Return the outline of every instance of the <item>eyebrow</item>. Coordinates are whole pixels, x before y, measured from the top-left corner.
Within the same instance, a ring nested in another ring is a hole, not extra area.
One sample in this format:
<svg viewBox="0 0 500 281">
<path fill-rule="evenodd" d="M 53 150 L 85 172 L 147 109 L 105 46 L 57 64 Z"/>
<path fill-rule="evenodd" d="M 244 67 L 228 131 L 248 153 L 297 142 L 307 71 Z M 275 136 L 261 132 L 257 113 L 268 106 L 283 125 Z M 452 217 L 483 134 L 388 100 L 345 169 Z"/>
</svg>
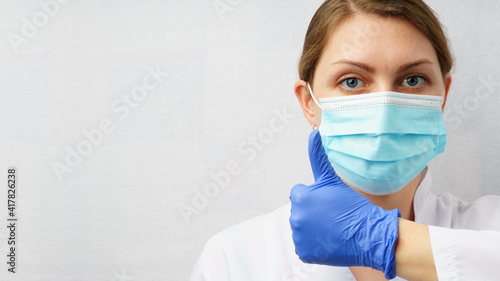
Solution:
<svg viewBox="0 0 500 281">
<path fill-rule="evenodd" d="M 426 59 L 423 59 L 416 61 L 412 63 L 407 64 L 400 67 L 399 67 L 397 72 L 400 73 L 423 64 L 433 64 L 432 62 Z"/>
<path fill-rule="evenodd" d="M 332 63 L 332 65 L 339 64 L 347 64 L 352 65 L 356 67 L 360 68 L 368 72 L 374 72 L 374 67 L 372 67 L 366 64 L 359 62 L 348 60 L 342 60 Z"/>
<path fill-rule="evenodd" d="M 374 72 L 374 67 L 364 63 L 348 60 L 341 60 L 336 62 L 332 63 L 332 65 L 337 64 L 348 64 L 362 69 L 368 72 Z M 400 73 L 408 70 L 423 64 L 433 64 L 432 62 L 426 59 L 423 59 L 403 65 L 398 68 L 397 72 Z"/>
</svg>

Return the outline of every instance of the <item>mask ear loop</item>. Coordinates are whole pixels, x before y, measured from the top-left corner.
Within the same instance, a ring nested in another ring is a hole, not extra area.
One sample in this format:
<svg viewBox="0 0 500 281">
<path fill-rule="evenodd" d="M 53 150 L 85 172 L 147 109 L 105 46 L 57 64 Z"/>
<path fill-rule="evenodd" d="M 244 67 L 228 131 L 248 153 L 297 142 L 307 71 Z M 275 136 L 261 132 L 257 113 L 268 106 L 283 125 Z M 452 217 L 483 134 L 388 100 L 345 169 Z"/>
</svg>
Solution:
<svg viewBox="0 0 500 281">
<path fill-rule="evenodd" d="M 314 96 L 313 92 L 309 83 L 307 83 L 310 94 L 317 106 L 321 109 L 323 108 L 321 106 Z M 313 126 L 312 129 L 314 130 L 318 130 L 318 127 L 317 126 Z"/>
<path fill-rule="evenodd" d="M 314 96 L 313 92 L 309 83 L 307 83 L 308 87 L 309 90 L 312 97 L 314 101 L 321 110 L 322 108 L 321 106 Z"/>
</svg>

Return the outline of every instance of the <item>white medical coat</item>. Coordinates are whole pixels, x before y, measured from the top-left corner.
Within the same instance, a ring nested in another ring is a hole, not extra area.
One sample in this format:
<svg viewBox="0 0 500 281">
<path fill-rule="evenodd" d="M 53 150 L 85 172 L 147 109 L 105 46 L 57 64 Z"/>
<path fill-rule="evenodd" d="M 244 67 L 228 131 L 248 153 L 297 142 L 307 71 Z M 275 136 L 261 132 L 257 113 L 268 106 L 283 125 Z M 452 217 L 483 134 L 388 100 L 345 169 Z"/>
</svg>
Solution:
<svg viewBox="0 0 500 281">
<path fill-rule="evenodd" d="M 306 264 L 300 261 L 295 252 L 289 220 L 290 212 L 290 203 L 270 213 L 263 215 L 225 229 L 208 240 L 196 264 L 190 280 L 195 281 L 242 281 L 251 280 L 296 281 L 309 280 L 314 281 L 355 280 L 348 268 Z M 414 198 L 415 221 L 429 225 L 431 244 L 439 280 L 500 280 L 500 196 L 485 196 L 471 203 L 467 203 L 450 194 L 436 195 L 430 192 L 432 178 L 426 167 L 421 176 L 421 181 Z M 405 280 L 398 277 L 392 280 Z"/>
</svg>

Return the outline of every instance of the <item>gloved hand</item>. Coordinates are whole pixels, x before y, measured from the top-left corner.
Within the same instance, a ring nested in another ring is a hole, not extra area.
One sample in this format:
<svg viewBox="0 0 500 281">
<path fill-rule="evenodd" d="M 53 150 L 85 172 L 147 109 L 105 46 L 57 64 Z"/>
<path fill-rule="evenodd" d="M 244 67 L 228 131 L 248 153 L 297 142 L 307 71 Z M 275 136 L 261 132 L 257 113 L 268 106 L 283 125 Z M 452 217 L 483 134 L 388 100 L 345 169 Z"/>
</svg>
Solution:
<svg viewBox="0 0 500 281">
<path fill-rule="evenodd" d="M 387 279 L 395 278 L 395 244 L 398 237 L 398 219 L 401 215 L 398 209 L 387 211 L 373 204 L 366 198 L 343 182 L 336 174 L 323 148 L 319 131 L 315 130 L 311 134 L 309 140 L 309 156 L 315 180 L 313 184 L 307 186 L 300 184 L 293 187 L 290 197 L 291 203 L 291 212 L 290 221 L 296 253 L 303 262 L 335 266 L 359 266 L 370 267 L 384 272 Z"/>
</svg>

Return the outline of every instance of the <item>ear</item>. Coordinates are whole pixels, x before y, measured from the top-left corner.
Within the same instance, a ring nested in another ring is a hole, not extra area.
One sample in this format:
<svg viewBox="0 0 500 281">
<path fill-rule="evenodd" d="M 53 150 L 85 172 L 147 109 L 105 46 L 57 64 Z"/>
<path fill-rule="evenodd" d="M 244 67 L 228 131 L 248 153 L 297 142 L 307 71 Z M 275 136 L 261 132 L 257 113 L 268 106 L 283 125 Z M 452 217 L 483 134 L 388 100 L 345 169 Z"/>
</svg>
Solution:
<svg viewBox="0 0 500 281">
<path fill-rule="evenodd" d="M 451 88 L 452 78 L 450 73 L 447 73 L 444 79 L 445 92 L 444 99 L 442 107 L 442 111 L 444 112 L 445 106 L 447 101 L 447 97 L 450 89 Z"/>
<path fill-rule="evenodd" d="M 319 107 L 315 104 L 309 91 L 306 82 L 302 80 L 298 80 L 295 84 L 294 91 L 303 111 L 304 115 L 311 125 L 313 127 L 318 127 L 320 122 L 321 117 L 321 113 Z"/>
</svg>

